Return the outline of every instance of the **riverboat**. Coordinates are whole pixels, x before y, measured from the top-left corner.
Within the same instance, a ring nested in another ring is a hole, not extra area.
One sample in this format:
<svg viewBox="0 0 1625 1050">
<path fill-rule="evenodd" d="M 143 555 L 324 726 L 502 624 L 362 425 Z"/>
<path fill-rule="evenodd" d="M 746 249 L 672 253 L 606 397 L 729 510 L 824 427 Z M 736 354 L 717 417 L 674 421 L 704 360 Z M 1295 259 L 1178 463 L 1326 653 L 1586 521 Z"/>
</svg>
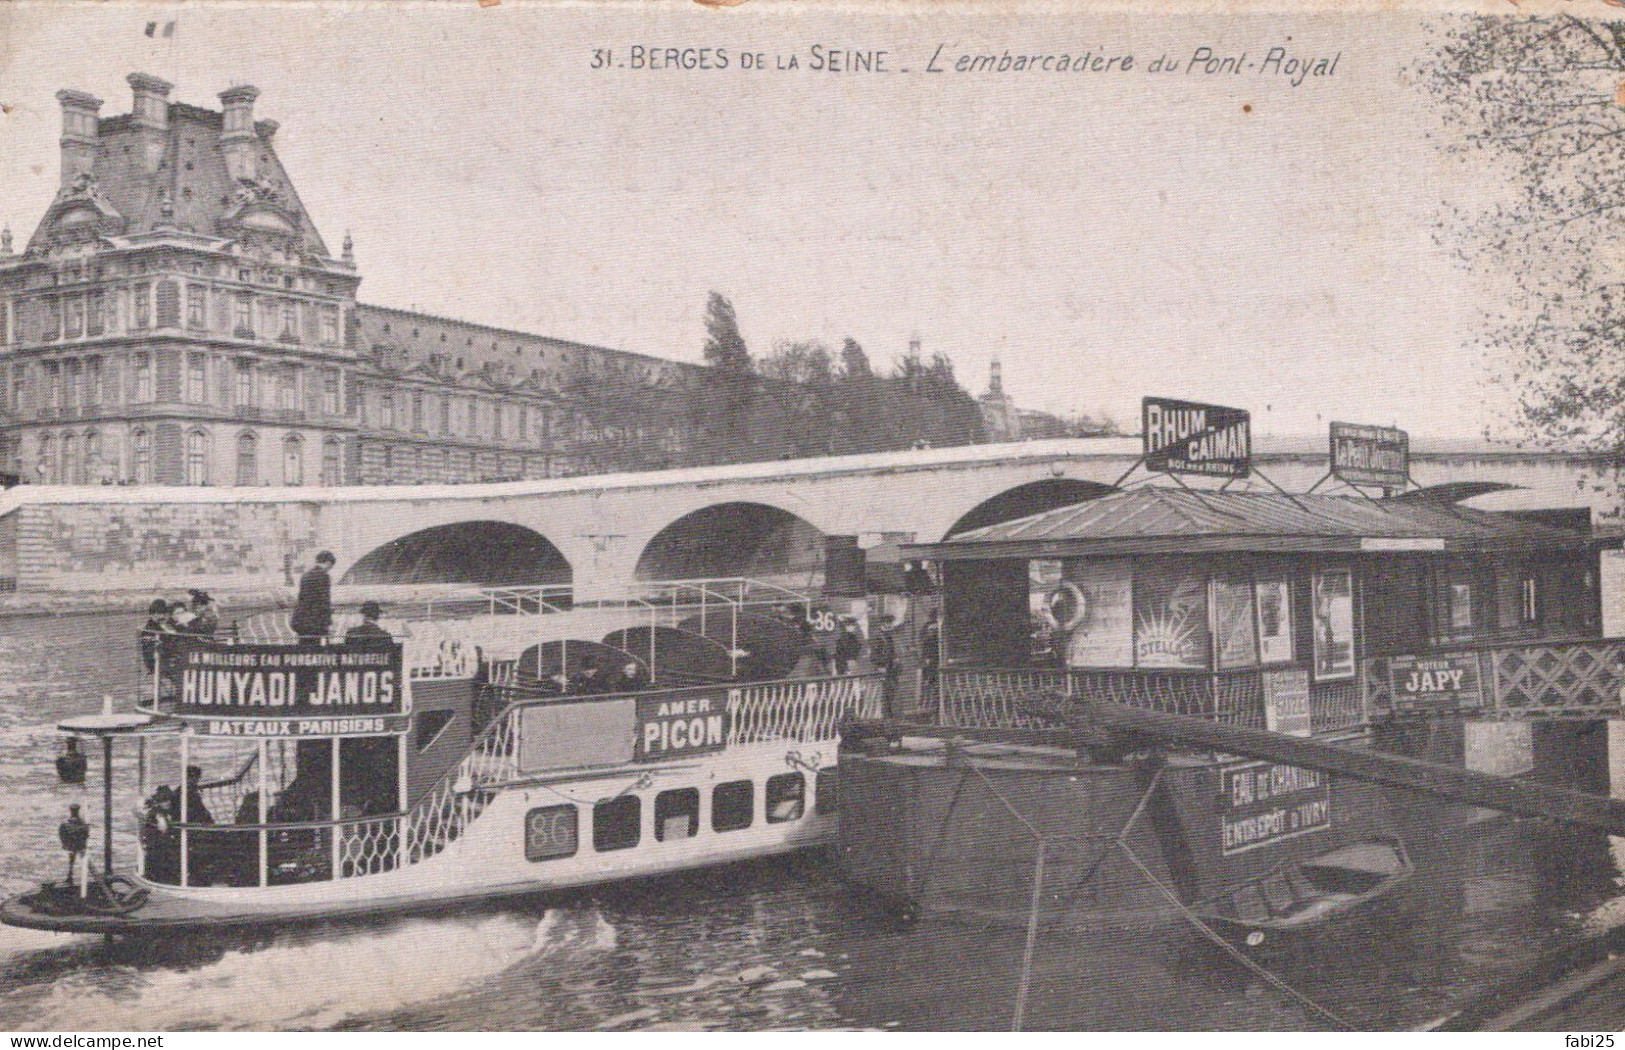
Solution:
<svg viewBox="0 0 1625 1050">
<path fill-rule="evenodd" d="M 761 605 L 807 604 L 805 597 L 736 581 L 704 581 L 629 601 L 574 608 L 556 591 L 507 589 L 462 602 L 443 598 L 434 619 L 394 624 L 393 637 L 312 643 L 285 636 L 270 640 L 169 640 L 138 708 L 64 720 L 62 732 L 102 739 L 104 803 L 99 872 L 84 860 L 78 874 L 0 904 L 0 920 L 16 926 L 121 936 L 187 928 L 261 926 L 441 907 L 484 898 L 534 894 L 768 856 L 832 842 L 837 727 L 845 718 L 878 714 L 881 683 L 874 675 L 789 679 L 798 629 Z M 113 861 L 114 745 L 121 738 L 137 748 L 138 848 L 129 871 Z"/>
<path fill-rule="evenodd" d="M 847 812 L 839 827 L 841 874 L 857 887 L 904 908 L 1106 928 L 1185 920 L 1228 930 L 1251 942 L 1319 925 L 1390 893 L 1416 870 L 1381 785 L 1429 788 L 1448 800 L 1517 810 L 1520 783 L 1462 769 L 1520 772 L 1531 757 L 1505 754 L 1506 722 L 1550 719 L 1619 717 L 1625 645 L 1599 636 L 1601 549 L 1584 512 L 1492 513 L 1461 505 L 1483 487 L 1454 485 L 1375 497 L 1360 491 L 1302 495 L 1140 483 L 1078 504 L 904 548 L 904 556 L 932 560 L 941 570 L 942 652 L 935 723 L 855 725 L 845 738 L 838 776 Z M 1176 435 L 1168 440 L 1190 471 L 1246 477 L 1245 435 L 1214 451 Z M 1603 824 L 1619 818 L 1619 804 L 1573 792 L 1521 811 L 1559 816 L 1590 806 Z M 1091 731 L 1089 711 L 1153 712 L 1171 717 Z M 1185 405 L 1208 427 L 1246 428 L 1244 411 Z M 1147 461 L 1169 471 L 1163 431 L 1147 422 Z M 1463 722 L 1487 729 L 1489 759 L 1465 753 Z M 1419 720 L 1452 721 L 1456 733 L 1416 734 L 1406 728 Z M 1190 725 L 1239 731 L 1208 744 Z M 1402 432 L 1367 427 L 1385 441 Z"/>
</svg>

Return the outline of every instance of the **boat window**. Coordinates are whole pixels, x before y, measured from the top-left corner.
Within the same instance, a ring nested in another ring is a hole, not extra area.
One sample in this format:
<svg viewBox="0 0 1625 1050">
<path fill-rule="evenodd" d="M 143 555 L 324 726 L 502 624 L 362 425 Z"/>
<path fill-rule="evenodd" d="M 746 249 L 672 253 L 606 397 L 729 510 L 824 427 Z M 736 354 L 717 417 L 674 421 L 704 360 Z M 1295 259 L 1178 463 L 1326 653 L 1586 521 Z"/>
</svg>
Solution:
<svg viewBox="0 0 1625 1050">
<path fill-rule="evenodd" d="M 655 836 L 658 841 L 689 838 L 697 833 L 699 814 L 699 793 L 696 787 L 664 791 L 658 794 L 655 800 Z"/>
<path fill-rule="evenodd" d="M 804 776 L 797 771 L 770 777 L 766 782 L 766 808 L 767 820 L 771 823 L 799 820 L 804 815 L 806 786 Z"/>
<path fill-rule="evenodd" d="M 746 780 L 718 784 L 713 788 L 712 801 L 712 829 L 719 832 L 744 829 L 750 826 L 753 820 L 754 798 L 753 782 Z"/>
<path fill-rule="evenodd" d="M 838 805 L 836 769 L 826 767 L 817 771 L 815 778 L 815 813 L 822 816 L 834 814 L 837 810 Z"/>
<path fill-rule="evenodd" d="M 454 718 L 455 712 L 451 710 L 422 710 L 415 715 L 414 741 L 417 752 L 421 754 L 429 749 L 447 729 Z"/>
<path fill-rule="evenodd" d="M 596 804 L 593 815 L 593 844 L 596 851 L 603 852 L 636 847 L 640 841 L 641 827 L 641 798 L 635 795 L 627 795 Z"/>
<path fill-rule="evenodd" d="M 526 815 L 525 828 L 525 858 L 533 862 L 574 856 L 578 849 L 578 811 L 574 805 L 564 804 L 531 809 Z"/>
</svg>

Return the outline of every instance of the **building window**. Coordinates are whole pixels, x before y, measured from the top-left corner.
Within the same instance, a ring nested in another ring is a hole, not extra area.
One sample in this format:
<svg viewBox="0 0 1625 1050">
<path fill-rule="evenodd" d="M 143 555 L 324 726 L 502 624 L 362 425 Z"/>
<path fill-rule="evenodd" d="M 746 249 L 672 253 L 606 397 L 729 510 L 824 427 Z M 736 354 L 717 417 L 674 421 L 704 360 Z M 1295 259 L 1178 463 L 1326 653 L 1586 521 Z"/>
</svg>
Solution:
<svg viewBox="0 0 1625 1050">
<path fill-rule="evenodd" d="M 151 436 L 147 431 L 138 429 L 132 434 L 131 471 L 131 479 L 136 484 L 148 484 L 152 483 Z"/>
<path fill-rule="evenodd" d="M 100 434 L 93 430 L 87 432 L 85 436 L 84 469 L 84 479 L 87 483 L 94 484 L 103 480 L 102 469 L 102 451 Z"/>
<path fill-rule="evenodd" d="M 84 321 L 84 300 L 82 296 L 74 295 L 66 298 L 65 303 L 65 335 L 70 338 L 80 337 L 83 333 Z"/>
<path fill-rule="evenodd" d="M 188 284 L 186 292 L 187 327 L 193 329 L 204 329 L 206 325 L 206 291 L 204 285 Z"/>
<path fill-rule="evenodd" d="M 77 409 L 81 404 L 81 363 L 75 359 L 69 359 L 64 362 L 63 370 L 64 374 L 64 406 Z"/>
<path fill-rule="evenodd" d="M 383 393 L 380 400 L 380 424 L 383 429 L 394 429 L 395 425 L 394 399 L 391 393 Z"/>
<path fill-rule="evenodd" d="M 151 285 L 147 283 L 138 283 L 133 287 L 132 316 L 132 327 L 136 329 L 146 329 L 150 327 L 151 319 Z"/>
<path fill-rule="evenodd" d="M 336 345 L 339 341 L 339 312 L 336 306 L 324 306 L 321 310 L 321 341 L 327 345 Z"/>
<path fill-rule="evenodd" d="M 411 409 L 411 424 L 413 431 L 420 432 L 424 430 L 423 396 L 422 392 L 414 392 L 412 396 Z"/>
<path fill-rule="evenodd" d="M 239 337 L 250 338 L 253 334 L 253 303 L 252 296 L 248 293 L 238 293 L 235 308 L 235 329 L 234 334 Z"/>
<path fill-rule="evenodd" d="M 45 382 L 44 401 L 47 406 L 54 408 L 60 408 L 61 402 L 60 364 L 56 362 L 46 362 L 44 366 Z"/>
<path fill-rule="evenodd" d="M 282 308 L 282 328 L 280 338 L 284 341 L 296 341 L 298 324 L 297 317 L 297 305 L 295 300 L 288 299 L 283 301 Z"/>
<path fill-rule="evenodd" d="M 799 772 L 790 772 L 769 777 L 766 783 L 766 818 L 769 823 L 787 822 L 801 819 L 805 808 L 805 777 Z"/>
<path fill-rule="evenodd" d="M 52 438 L 49 434 L 39 437 L 39 448 L 37 466 L 37 472 L 42 483 L 49 484 L 54 482 L 56 478 L 54 458 L 54 443 Z"/>
<path fill-rule="evenodd" d="M 206 357 L 201 354 L 192 354 L 188 356 L 187 375 L 187 390 L 186 397 L 187 401 L 196 404 L 206 403 L 207 399 L 206 368 Z"/>
<path fill-rule="evenodd" d="M 294 368 L 286 368 L 279 374 L 279 407 L 285 412 L 293 412 L 298 408 L 297 386 L 297 374 Z"/>
<path fill-rule="evenodd" d="M 691 787 L 660 792 L 656 797 L 654 807 L 654 833 L 657 841 L 681 840 L 693 837 L 697 833 L 699 814 L 699 791 Z"/>
<path fill-rule="evenodd" d="M 1532 573 L 1525 573 L 1520 580 L 1520 623 L 1527 625 L 1538 624 L 1540 616 L 1539 598 L 1537 577 Z"/>
<path fill-rule="evenodd" d="M 106 296 L 104 292 L 97 291 L 90 294 L 87 322 L 87 334 L 94 336 L 103 334 L 106 321 Z"/>
<path fill-rule="evenodd" d="M 81 479 L 79 471 L 77 438 L 72 434 L 67 434 L 62 437 L 61 446 L 61 460 L 60 475 L 64 484 L 71 485 L 79 484 Z"/>
<path fill-rule="evenodd" d="M 527 441 L 529 432 L 529 418 L 528 407 L 522 404 L 518 408 L 518 421 L 516 435 L 516 439 L 521 442 Z"/>
<path fill-rule="evenodd" d="M 187 436 L 186 455 L 186 484 L 194 486 L 205 486 L 209 484 L 208 455 L 208 434 L 201 430 L 194 430 Z"/>
<path fill-rule="evenodd" d="M 446 449 L 440 449 L 438 455 L 438 459 L 435 478 L 436 482 L 445 482 L 451 480 L 450 454 Z"/>
<path fill-rule="evenodd" d="M 143 403 L 152 402 L 154 395 L 152 362 L 149 355 L 144 353 L 135 355 L 134 370 L 135 382 L 134 401 Z"/>
<path fill-rule="evenodd" d="M 335 369 L 329 369 L 324 372 L 324 405 L 327 415 L 336 416 L 341 415 L 340 382 L 340 373 Z"/>
<path fill-rule="evenodd" d="M 238 437 L 236 456 L 236 485 L 241 486 L 253 486 L 258 484 L 257 453 L 257 437 L 251 432 L 244 432 Z"/>
<path fill-rule="evenodd" d="M 60 316 L 61 306 L 59 300 L 54 297 L 39 300 L 44 314 L 42 329 L 42 338 L 46 341 L 54 341 L 60 337 Z"/>
<path fill-rule="evenodd" d="M 84 399 L 86 405 L 97 406 L 102 402 L 102 361 L 100 357 L 91 357 L 85 361 Z"/>
<path fill-rule="evenodd" d="M 439 402 L 439 414 L 440 422 L 439 431 L 442 435 L 451 433 L 451 423 L 450 400 L 448 396 L 442 395 Z"/>
<path fill-rule="evenodd" d="M 303 471 L 303 460 L 304 456 L 302 439 L 297 435 L 291 435 L 283 442 L 283 480 L 286 485 L 299 486 L 304 484 Z"/>
<path fill-rule="evenodd" d="M 528 861 L 537 862 L 574 856 L 579 848 L 578 811 L 574 805 L 564 804 L 531 809 L 525 817 L 525 854 Z"/>
<path fill-rule="evenodd" d="M 10 343 L 12 341 L 10 337 L 10 301 L 0 300 L 0 344 Z"/>
<path fill-rule="evenodd" d="M 493 438 L 500 440 L 504 438 L 504 428 L 505 406 L 499 402 L 493 402 L 492 407 L 492 428 Z"/>
<path fill-rule="evenodd" d="M 236 380 L 236 406 L 241 407 L 249 407 L 254 405 L 254 365 L 252 361 L 239 361 L 237 365 Z"/>
<path fill-rule="evenodd" d="M 713 830 L 719 832 L 745 829 L 751 826 L 753 820 L 754 788 L 752 781 L 743 780 L 718 784 L 713 788 L 711 804 Z"/>
<path fill-rule="evenodd" d="M 331 487 L 341 484 L 341 446 L 339 440 L 329 437 L 323 444 L 323 454 L 321 480 L 322 485 Z"/>
<path fill-rule="evenodd" d="M 641 800 L 639 796 L 628 794 L 596 804 L 593 811 L 593 843 L 595 851 L 604 852 L 637 847 L 641 836 Z"/>
<path fill-rule="evenodd" d="M 13 383 L 12 388 L 12 411 L 20 415 L 27 396 L 28 374 L 28 367 L 23 364 L 18 364 L 13 367 L 12 374 Z"/>
<path fill-rule="evenodd" d="M 278 302 L 268 297 L 261 300 L 261 323 L 258 329 L 268 338 L 276 331 L 279 322 L 280 310 Z"/>
</svg>

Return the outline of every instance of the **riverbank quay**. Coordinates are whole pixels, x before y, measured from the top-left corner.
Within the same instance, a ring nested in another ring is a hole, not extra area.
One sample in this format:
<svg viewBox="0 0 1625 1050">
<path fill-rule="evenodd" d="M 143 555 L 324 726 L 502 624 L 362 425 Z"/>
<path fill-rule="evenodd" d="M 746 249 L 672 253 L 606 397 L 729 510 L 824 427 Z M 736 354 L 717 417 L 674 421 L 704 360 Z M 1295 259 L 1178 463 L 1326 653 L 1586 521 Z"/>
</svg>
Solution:
<svg viewBox="0 0 1625 1050">
<path fill-rule="evenodd" d="M 137 630 L 151 600 L 159 596 L 183 601 L 194 583 L 180 577 L 166 587 L 122 588 L 96 592 L 78 591 L 51 591 L 20 593 L 0 593 L 0 619 L 127 613 L 137 622 L 131 631 Z M 457 594 L 467 594 L 469 587 L 457 585 L 337 585 L 333 587 L 333 603 L 338 608 L 356 607 L 368 599 L 396 605 L 424 605 Z M 259 614 L 292 608 L 297 591 L 296 583 L 283 588 L 275 588 L 207 589 L 219 609 L 223 625 Z"/>
</svg>

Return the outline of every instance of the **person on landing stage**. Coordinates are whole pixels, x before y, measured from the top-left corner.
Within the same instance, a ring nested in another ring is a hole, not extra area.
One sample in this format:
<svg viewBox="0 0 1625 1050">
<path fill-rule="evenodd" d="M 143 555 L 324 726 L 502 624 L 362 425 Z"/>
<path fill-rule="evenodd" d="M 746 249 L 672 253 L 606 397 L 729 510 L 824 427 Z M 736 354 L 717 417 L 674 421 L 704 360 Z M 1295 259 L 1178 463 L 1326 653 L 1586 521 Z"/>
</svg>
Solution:
<svg viewBox="0 0 1625 1050">
<path fill-rule="evenodd" d="M 877 630 L 870 643 L 870 660 L 875 669 L 883 674 L 883 701 L 886 717 L 893 717 L 899 672 L 896 648 L 893 636 L 894 618 L 889 615 L 881 615 L 878 620 Z"/>
<path fill-rule="evenodd" d="M 301 576 L 294 612 L 290 619 L 290 625 L 302 642 L 317 641 L 325 637 L 331 625 L 332 614 L 330 570 L 337 563 L 334 555 L 328 551 L 321 551 L 315 556 L 315 566 Z"/>
</svg>

